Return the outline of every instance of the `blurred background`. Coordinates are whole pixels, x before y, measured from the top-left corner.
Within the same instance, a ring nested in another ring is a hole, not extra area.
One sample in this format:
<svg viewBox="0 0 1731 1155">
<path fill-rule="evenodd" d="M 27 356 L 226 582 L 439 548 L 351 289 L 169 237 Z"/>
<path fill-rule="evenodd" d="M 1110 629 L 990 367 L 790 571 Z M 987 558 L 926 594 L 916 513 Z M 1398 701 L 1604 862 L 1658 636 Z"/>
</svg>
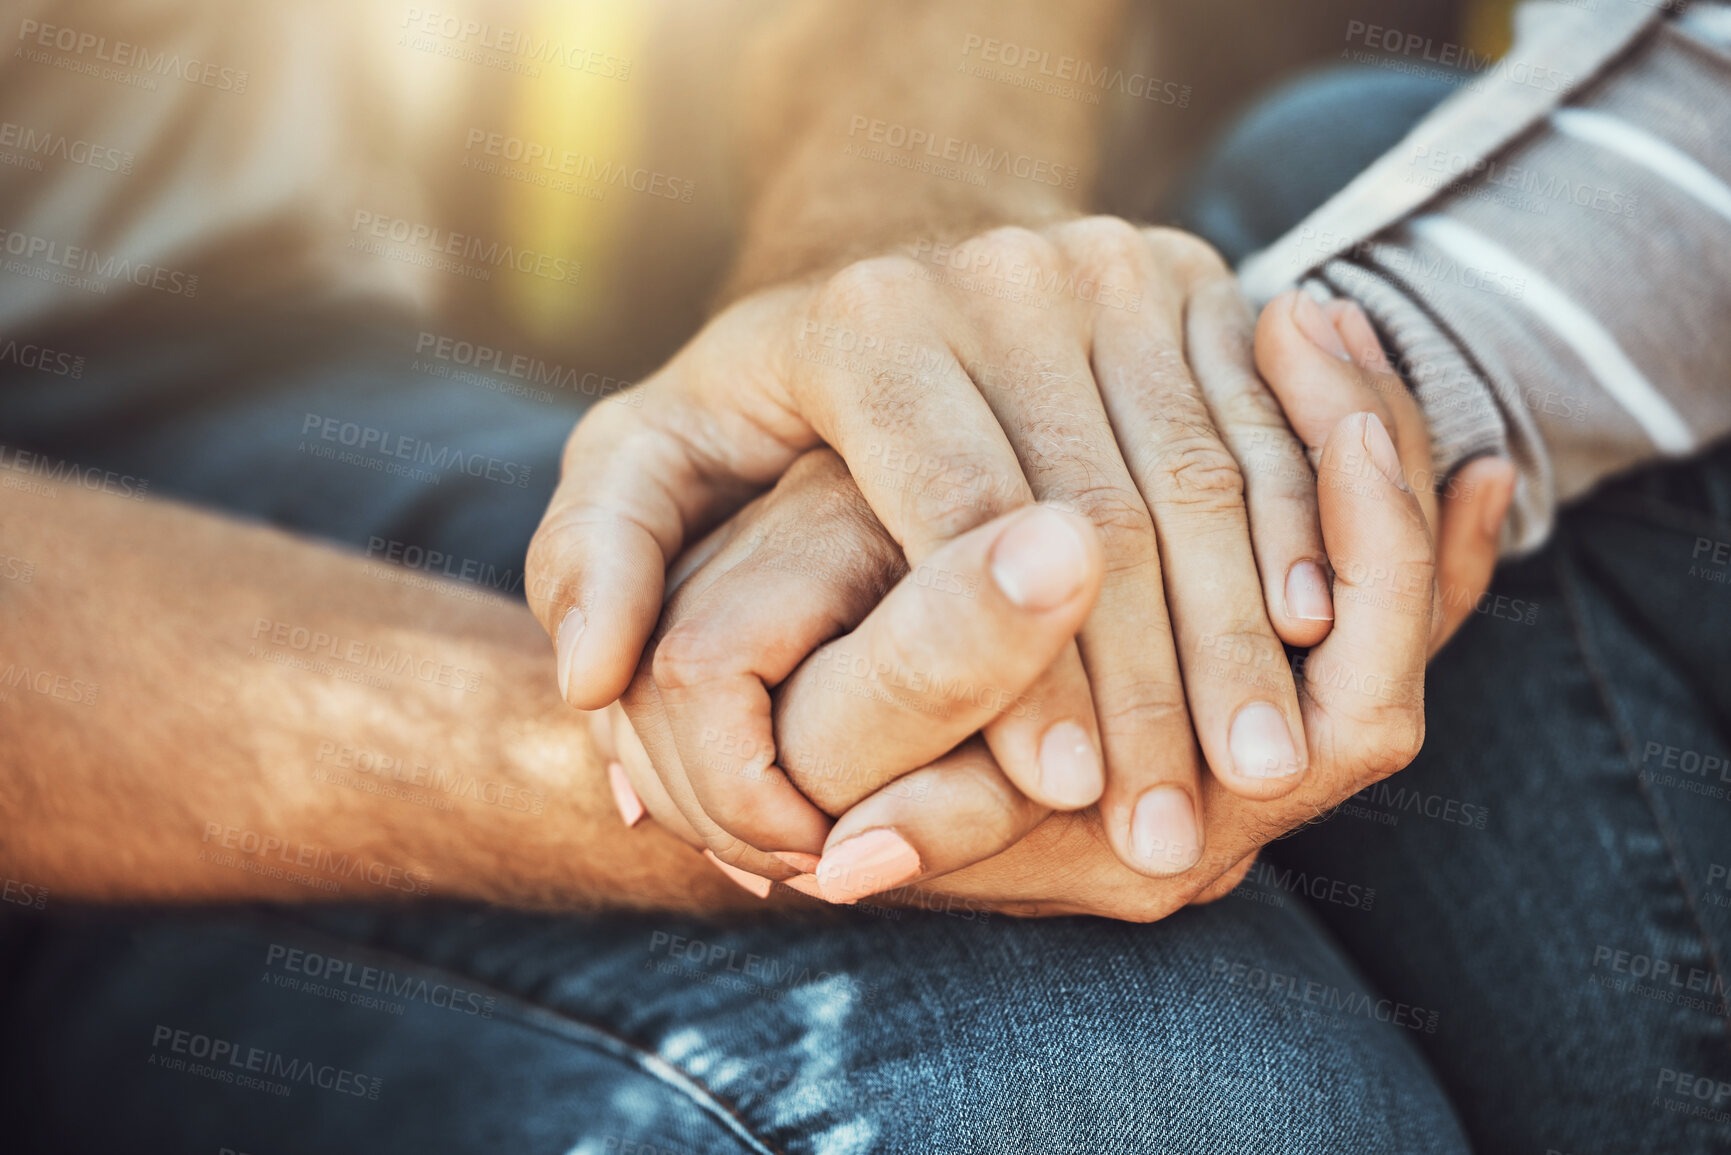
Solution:
<svg viewBox="0 0 1731 1155">
<path fill-rule="evenodd" d="M 0 325 L 9 336 L 104 331 L 198 344 L 213 327 L 320 309 L 404 310 L 438 335 L 598 381 L 628 382 L 654 369 L 700 324 L 729 260 L 740 209 L 739 121 L 752 41 L 783 9 L 780 0 L 433 0 L 415 6 L 378 0 L 299 0 L 291 5 L 212 0 L 27 0 L 6 6 L 13 50 L 0 59 L 0 221 L 10 234 L 0 292 Z M 1105 93 L 1110 139 L 1100 207 L 1149 220 L 1164 219 L 1178 174 L 1235 114 L 1280 80 L 1340 58 L 1348 21 L 1362 20 L 1491 52 L 1507 42 L 1509 0 L 1166 0 L 1141 4 L 1124 59 L 1192 89 L 1183 109 Z M 142 288 L 117 260 L 197 278 L 193 295 Z M 61 278 L 67 255 L 51 246 L 77 246 L 96 275 Z M 580 407 L 594 392 L 580 389 L 559 398 Z"/>
</svg>

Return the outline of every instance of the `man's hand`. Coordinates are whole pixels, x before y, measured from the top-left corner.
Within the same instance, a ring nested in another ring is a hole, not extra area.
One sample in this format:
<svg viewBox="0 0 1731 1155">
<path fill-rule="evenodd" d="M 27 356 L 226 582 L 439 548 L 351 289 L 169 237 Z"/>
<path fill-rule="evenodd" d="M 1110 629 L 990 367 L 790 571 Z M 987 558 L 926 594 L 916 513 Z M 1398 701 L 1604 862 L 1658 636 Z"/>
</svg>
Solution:
<svg viewBox="0 0 1731 1155">
<path fill-rule="evenodd" d="M 1099 801 L 1110 843 L 1131 868 L 1158 876 L 1188 869 L 1200 851 L 1200 763 L 1236 794 L 1267 799 L 1292 791 L 1304 774 L 1308 747 L 1282 645 L 1310 646 L 1326 635 L 1332 610 L 1309 464 L 1249 359 L 1250 322 L 1231 276 L 1208 246 L 1182 234 L 1093 217 L 1044 230 L 998 229 L 927 261 L 900 254 L 856 263 L 819 285 L 774 290 L 735 304 L 643 386 L 639 405 L 603 405 L 583 420 L 569 441 L 563 480 L 529 553 L 530 606 L 555 638 L 561 688 L 573 705 L 597 709 L 624 692 L 661 610 L 664 572 L 704 525 L 728 513 L 821 441 L 840 453 L 871 510 L 919 575 L 951 584 L 938 555 L 981 526 L 1038 500 L 1082 514 L 1098 534 L 1105 569 L 1097 609 L 1037 684 L 1018 690 L 1027 705 L 985 724 L 984 741 L 1009 781 L 1041 806 L 1073 810 Z M 754 872 L 777 871 L 772 851 L 817 852 L 828 824 L 784 779 L 771 728 L 769 687 L 792 667 L 754 668 L 745 652 L 674 625 L 658 638 L 649 671 L 670 726 L 660 765 L 684 783 L 672 796 L 718 858 Z M 1215 676 L 1220 648 L 1246 653 L 1255 677 Z M 876 768 L 888 778 L 920 765 L 910 758 Z M 714 750 L 717 733 L 748 758 Z"/>
<path fill-rule="evenodd" d="M 860 802 L 827 837 L 828 848 L 839 848 L 859 832 L 893 833 L 909 851 L 898 856 L 912 877 L 931 878 L 1006 848 L 1039 822 L 1038 841 L 1064 830 L 1068 849 L 1081 829 L 1098 841 L 1099 823 L 1051 820 L 1009 787 L 976 744 L 884 789 L 875 750 L 929 734 L 936 750 L 947 750 L 964 731 L 947 725 L 960 712 L 940 694 L 885 693 L 881 664 L 847 660 L 852 651 L 937 654 L 947 686 L 978 686 L 1013 670 L 1018 651 L 1049 652 L 1055 636 L 1033 621 L 994 619 L 988 599 L 958 600 L 932 583 L 909 584 L 900 557 L 831 453 L 810 453 L 778 486 L 675 567 L 678 587 L 663 624 L 748 654 L 771 654 L 786 669 L 814 642 L 858 621 L 893 581 L 904 583 L 856 633 L 819 651 L 778 692 L 777 728 L 797 785 L 833 816 Z M 1258 354 L 1275 387 L 1306 428 L 1328 430 L 1354 412 L 1374 412 L 1402 446 L 1402 472 L 1437 548 L 1441 595 L 1434 613 L 1427 576 L 1367 547 L 1348 561 L 1339 597 L 1432 623 L 1425 648 L 1432 652 L 1482 596 L 1495 560 L 1500 524 L 1510 496 L 1512 472 L 1506 461 L 1478 461 L 1444 485 L 1440 508 L 1431 486 L 1424 422 L 1402 383 L 1385 372 L 1373 334 L 1356 308 L 1335 304 L 1320 310 L 1306 298 L 1288 297 L 1265 310 L 1258 331 Z M 696 844 L 703 842 L 665 796 L 629 726 L 617 711 L 602 740 L 604 751 L 623 760 L 656 814 Z M 633 690 L 633 713 L 663 758 L 673 757 L 646 665 Z M 825 893 L 838 898 L 905 881 L 861 872 L 831 860 Z M 1212 853 L 1184 880 L 1196 897 L 1224 893 L 1245 860 L 1219 865 Z M 1318 803 L 1308 796 L 1296 819 L 1250 811 L 1257 844 L 1312 816 Z M 1353 482 L 1338 469 L 1324 477 L 1326 491 L 1355 499 L 1374 492 L 1376 475 Z M 1348 455 L 1345 467 L 1360 476 L 1380 467 L 1362 452 Z M 924 625 L 946 610 L 951 622 L 940 643 Z M 1378 778 L 1405 763 L 1380 758 L 1368 770 Z M 1376 731 L 1354 726 L 1348 738 L 1363 741 Z M 1220 653 L 1221 670 L 1230 672 L 1236 653 Z M 1209 845 L 1224 835 L 1211 816 Z M 1349 794 L 1373 779 L 1349 779 Z M 817 869 L 790 855 L 794 869 Z M 1359 363 L 1342 360 L 1350 346 Z M 710 746 L 727 742 L 718 730 Z"/>
</svg>

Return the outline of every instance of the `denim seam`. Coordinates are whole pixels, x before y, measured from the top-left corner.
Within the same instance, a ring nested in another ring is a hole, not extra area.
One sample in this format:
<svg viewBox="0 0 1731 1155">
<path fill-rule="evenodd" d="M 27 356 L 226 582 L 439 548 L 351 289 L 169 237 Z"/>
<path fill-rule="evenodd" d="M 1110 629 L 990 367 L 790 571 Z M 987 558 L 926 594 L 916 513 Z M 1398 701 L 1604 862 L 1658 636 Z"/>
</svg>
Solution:
<svg viewBox="0 0 1731 1155">
<path fill-rule="evenodd" d="M 1558 549 L 1553 562 L 1571 628 L 1586 671 L 1631 769 L 1635 771 L 1637 791 L 1646 803 L 1656 829 L 1665 847 L 1673 879 L 1679 889 L 1705 956 L 1717 977 L 1723 979 L 1728 973 L 1703 922 L 1696 897 L 1689 887 L 1680 848 L 1662 802 L 1642 778 L 1633 740 L 1581 610 L 1575 566 L 1565 559 L 1565 549 Z M 1711 1017 L 1720 1024 L 1722 1040 L 1731 1048 L 1731 1008 L 1721 999 L 1722 1013 Z M 1558 534 L 1570 556 L 1575 552 L 1565 533 Z"/>
<path fill-rule="evenodd" d="M 309 936 L 382 959 L 388 959 L 404 969 L 436 972 L 455 977 L 495 998 L 497 1005 L 522 1025 L 604 1053 L 636 1068 L 689 1100 L 715 1120 L 754 1155 L 784 1155 L 755 1134 L 735 1110 L 683 1070 L 645 1048 L 602 1027 L 542 1003 L 502 990 L 488 981 L 442 964 L 430 963 L 393 949 L 341 936 L 276 909 L 270 914 L 290 922 Z"/>
</svg>

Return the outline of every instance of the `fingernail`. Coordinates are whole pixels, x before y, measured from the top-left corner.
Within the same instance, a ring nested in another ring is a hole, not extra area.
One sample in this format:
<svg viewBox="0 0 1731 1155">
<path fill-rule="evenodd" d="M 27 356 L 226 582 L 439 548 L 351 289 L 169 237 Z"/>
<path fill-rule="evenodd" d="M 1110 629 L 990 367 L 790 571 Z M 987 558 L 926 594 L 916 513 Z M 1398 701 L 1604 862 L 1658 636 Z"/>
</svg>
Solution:
<svg viewBox="0 0 1731 1155">
<path fill-rule="evenodd" d="M 1136 803 L 1131 822 L 1131 846 L 1133 854 L 1145 865 L 1162 874 L 1175 874 L 1187 869 L 1200 858 L 1200 847 L 1194 807 L 1187 792 L 1175 786 L 1159 786 L 1144 793 Z"/>
<path fill-rule="evenodd" d="M 809 873 L 805 873 L 783 880 L 783 884 L 798 892 L 817 899 L 826 901 L 815 876 Z"/>
<path fill-rule="evenodd" d="M 1334 327 L 1315 300 L 1307 293 L 1301 290 L 1296 292 L 1291 316 L 1295 325 L 1316 346 L 1341 360 L 1351 362 L 1351 356 Z"/>
<path fill-rule="evenodd" d="M 742 888 L 760 898 L 768 898 L 772 885 L 770 880 L 743 870 L 721 860 L 708 849 L 702 851 L 705 858 L 723 874 Z"/>
<path fill-rule="evenodd" d="M 562 620 L 557 631 L 556 648 L 557 674 L 561 697 L 569 701 L 569 687 L 577 644 L 586 627 L 586 620 L 580 608 L 573 607 Z"/>
<path fill-rule="evenodd" d="M 1087 577 L 1088 557 L 1084 543 L 1065 516 L 1050 508 L 1036 508 L 1015 519 L 994 543 L 989 558 L 994 581 L 1010 601 L 1024 609 L 1043 611 L 1061 605 L 1076 594 Z"/>
<path fill-rule="evenodd" d="M 628 827 L 633 827 L 644 815 L 645 807 L 629 780 L 621 763 L 616 761 L 608 763 L 608 776 L 614 800 L 623 820 Z"/>
<path fill-rule="evenodd" d="M 1487 496 L 1481 511 L 1483 533 L 1487 538 L 1500 539 L 1504 521 L 1514 495 L 1514 486 L 1513 471 L 1511 466 L 1503 480 L 1492 484 L 1492 492 Z"/>
<path fill-rule="evenodd" d="M 908 842 L 892 829 L 880 828 L 862 833 L 826 850 L 816 875 L 824 898 L 828 901 L 846 903 L 898 886 L 917 876 L 922 871 L 918 854 Z"/>
<path fill-rule="evenodd" d="M 773 856 L 787 865 L 803 874 L 808 875 L 815 873 L 820 862 L 820 856 L 812 854 L 799 852 L 771 852 Z"/>
<path fill-rule="evenodd" d="M 1301 768 L 1286 718 L 1279 709 L 1267 702 L 1251 702 L 1242 707 L 1234 717 L 1229 734 L 1229 747 L 1236 772 L 1244 778 L 1263 779 L 1287 777 L 1298 772 Z"/>
<path fill-rule="evenodd" d="M 1103 771 L 1100 757 L 1087 731 L 1076 722 L 1065 719 L 1049 727 L 1041 740 L 1038 756 L 1040 786 L 1050 800 L 1065 808 L 1080 808 L 1096 802 L 1103 790 Z"/>
<path fill-rule="evenodd" d="M 1398 455 L 1385 427 L 1376 414 L 1367 411 L 1362 443 L 1373 461 L 1389 480 L 1403 491 L 1410 491 L 1402 470 Z"/>
<path fill-rule="evenodd" d="M 1291 617 L 1308 621 L 1330 621 L 1334 619 L 1330 583 L 1323 569 L 1314 561 L 1300 561 L 1292 566 L 1287 575 L 1285 588 L 1286 610 Z"/>
</svg>

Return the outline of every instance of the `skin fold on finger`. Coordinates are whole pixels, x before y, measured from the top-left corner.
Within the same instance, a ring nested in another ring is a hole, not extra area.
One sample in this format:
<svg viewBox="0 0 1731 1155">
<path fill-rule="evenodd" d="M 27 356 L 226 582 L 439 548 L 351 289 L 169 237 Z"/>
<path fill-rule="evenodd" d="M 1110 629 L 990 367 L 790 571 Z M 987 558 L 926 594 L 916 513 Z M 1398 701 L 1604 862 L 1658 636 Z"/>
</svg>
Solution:
<svg viewBox="0 0 1731 1155">
<path fill-rule="evenodd" d="M 940 759 L 885 786 L 852 808 L 838 821 L 813 872 L 820 895 L 830 902 L 850 902 L 948 873 L 1001 853 L 1041 822 L 1050 811 L 1029 799 L 1004 776 L 982 741 L 976 737 Z"/>
<path fill-rule="evenodd" d="M 1241 469 L 1223 442 L 1207 403 L 1182 354 L 1183 331 L 1155 327 L 1150 318 L 1109 316 L 1098 319 L 1094 344 L 1095 371 L 1115 430 L 1156 526 L 1165 589 L 1192 728 L 1212 774 L 1234 791 L 1254 798 L 1276 798 L 1295 788 L 1306 772 L 1307 752 L 1297 694 L 1283 646 L 1268 617 L 1262 577 L 1253 548 Z"/>
<path fill-rule="evenodd" d="M 1211 776 L 1202 782 L 1208 826 L 1202 859 L 1185 875 L 1151 880 L 1130 872 L 1107 853 L 1094 812 L 1052 814 L 1007 852 L 945 877 L 940 886 L 947 892 L 1018 914 L 1092 913 L 1144 921 L 1162 918 L 1204 894 L 1214 897 L 1230 889 L 1232 872 L 1249 868 L 1247 861 L 1261 846 L 1320 816 L 1359 790 L 1406 764 L 1422 743 L 1424 666 L 1428 628 L 1428 597 L 1406 607 L 1382 597 L 1360 597 L 1337 579 L 1335 630 L 1304 661 L 1303 695 L 1312 769 L 1298 789 L 1284 798 L 1262 802 L 1233 795 Z M 1400 464 L 1385 431 L 1370 429 L 1371 414 L 1352 414 L 1342 420 L 1326 441 L 1320 461 L 1319 509 L 1331 563 L 1338 572 L 1352 557 L 1394 571 L 1431 571 L 1428 536 L 1415 496 L 1398 482 Z M 1354 460 L 1361 456 L 1379 465 L 1367 484 Z"/>
<path fill-rule="evenodd" d="M 1339 299 L 1329 302 L 1324 309 L 1362 375 L 1361 380 L 1382 398 L 1385 405 L 1384 422 L 1406 469 L 1407 480 L 1417 494 L 1434 537 L 1442 479 L 1434 473 L 1427 422 L 1415 396 L 1389 363 L 1384 347 L 1362 307 L 1349 300 Z"/>
<path fill-rule="evenodd" d="M 1005 712 L 986 729 L 987 739 L 1004 772 L 1031 797 L 1056 809 L 1075 809 L 1098 801 L 1108 779 L 1139 777 L 1151 750 L 1169 747 L 1171 735 L 1143 732 L 1124 734 L 1123 720 L 1111 748 L 1102 740 L 1100 719 L 1147 719 L 1137 692 L 1151 674 L 1173 676 L 1176 660 L 1158 652 L 1161 641 L 1170 649 L 1159 591 L 1158 557 L 1151 522 L 1118 450 L 1087 359 L 1088 324 L 1083 303 L 1063 297 L 1044 310 L 1011 307 L 985 297 L 963 304 L 967 325 L 955 351 L 1006 434 L 1034 496 L 1089 518 L 1101 536 L 1107 574 L 1095 611 L 1082 626 L 1077 649 L 1062 656 L 1024 696 L 1029 708 Z M 1031 267 L 1063 268 L 1074 258 L 1088 259 L 1105 238 L 1060 228 L 1053 238 L 1017 229 L 1001 230 L 986 237 L 1001 260 Z M 1107 749 L 1137 750 L 1136 761 L 1115 765 Z M 1184 762 L 1182 787 L 1194 793 L 1194 765 Z M 1072 275 L 1085 276 L 1087 271 L 1071 265 Z"/>
<path fill-rule="evenodd" d="M 772 726 L 770 693 L 813 649 L 860 624 L 903 565 L 898 551 L 868 511 L 836 455 L 824 450 L 801 460 L 768 497 L 748 509 L 735 539 L 681 589 L 666 609 L 651 669 L 686 780 L 708 819 L 743 846 L 769 853 L 817 853 L 829 829 L 829 819 L 784 775 Z M 728 862 L 737 861 L 718 848 L 711 847 Z"/>
<path fill-rule="evenodd" d="M 1255 364 L 1280 403 L 1294 431 L 1307 447 L 1320 447 L 1341 419 L 1354 412 L 1375 412 L 1396 444 L 1409 487 L 1418 495 L 1428 525 L 1435 525 L 1436 481 L 1431 463 L 1428 428 L 1415 398 L 1389 366 L 1379 340 L 1359 307 L 1349 302 L 1333 302 L 1327 311 L 1301 290 L 1292 290 L 1268 303 L 1258 320 L 1255 338 Z"/>
<path fill-rule="evenodd" d="M 1104 789 L 1105 775 L 1094 702 L 1089 691 L 1087 675 L 1075 646 L 1067 646 L 1055 661 L 1023 695 L 1018 707 L 1007 710 L 986 724 L 982 732 L 993 757 L 1010 781 L 1030 798 L 1051 809 L 1072 810 L 1095 804 Z"/>
<path fill-rule="evenodd" d="M 1105 411 L 1089 357 L 1093 304 L 1065 299 L 1056 302 L 1049 318 L 1036 326 L 983 306 L 974 311 L 974 345 L 962 351 L 971 375 L 1010 437 L 1033 490 L 1088 517 L 1103 536 L 1109 577 L 1095 611 L 1083 628 L 1077 644 L 1093 698 L 1106 782 L 1101 802 L 1117 851 L 1152 874 L 1182 869 L 1194 857 L 1198 763 L 1166 612 L 1158 550 L 1151 518 L 1125 463 Z M 1159 287 L 1139 283 L 1146 270 L 1114 264 L 1124 251 L 1141 251 L 1140 233 L 1124 223 L 1090 219 L 1061 225 L 1040 238 L 1011 230 L 1002 240 L 1026 265 L 1056 268 L 1077 283 L 1110 284 L 1146 309 Z"/>
<path fill-rule="evenodd" d="M 577 708 L 598 708 L 616 699 L 633 676 L 639 655 L 659 616 L 667 565 L 707 526 L 740 507 L 817 441 L 815 431 L 788 403 L 778 369 L 791 319 L 804 311 L 811 289 L 792 285 L 740 301 L 712 320 L 670 363 L 642 384 L 590 408 L 565 444 L 559 485 L 528 549 L 525 592 L 529 607 L 555 642 L 556 671 L 562 695 Z"/>
<path fill-rule="evenodd" d="M 824 285 L 801 326 L 789 364 L 791 400 L 846 462 L 869 506 L 913 566 L 961 534 L 1034 500 L 1014 453 L 998 423 L 954 353 L 949 333 L 961 323 L 946 298 L 927 286 L 912 258 L 884 257 L 856 263 Z"/>
<path fill-rule="evenodd" d="M 1326 637 L 1333 619 L 1330 582 L 1316 504 L 1316 478 L 1304 447 L 1289 425 L 1278 401 L 1258 377 L 1252 351 L 1254 321 L 1235 280 L 1216 276 L 1196 286 L 1188 299 L 1185 320 L 1186 355 L 1222 438 L 1242 470 L 1253 550 L 1261 574 L 1268 617 L 1282 643 L 1306 649 Z"/>
<path fill-rule="evenodd" d="M 1031 708 L 1024 695 L 1069 644 L 1098 596 L 1102 567 L 1098 537 L 1087 521 L 1055 507 L 1041 506 L 1012 513 L 962 536 L 915 567 L 853 632 L 818 649 L 777 690 L 774 726 L 791 780 L 828 811 L 942 755 L 999 714 Z M 843 761 L 843 766 L 813 765 L 800 759 L 802 753 Z"/>
<path fill-rule="evenodd" d="M 563 477 L 531 542 L 526 562 L 525 597 L 555 642 L 556 673 L 563 697 L 577 708 L 595 709 L 619 697 L 660 611 L 666 569 L 695 528 L 716 509 L 743 504 L 751 492 L 744 481 L 717 476 L 678 429 L 644 415 L 650 404 L 669 407 L 690 403 L 668 376 L 643 389 L 644 409 L 614 403 L 597 405 L 575 428 L 565 450 Z"/>
<path fill-rule="evenodd" d="M 628 708 L 624 701 L 609 708 L 619 713 L 612 726 L 617 746 L 617 760 L 639 800 L 653 820 L 695 849 L 703 849 L 704 840 L 670 796 L 639 733 L 639 727 L 661 744 L 667 741 L 657 720 L 658 708 L 654 702 L 654 686 L 643 677 L 641 689 L 636 682 L 626 695 L 638 715 L 637 725 L 630 720 Z"/>
<path fill-rule="evenodd" d="M 1326 443 L 1318 483 L 1325 538 L 1336 575 L 1337 622 L 1327 641 L 1307 654 L 1301 668 L 1307 731 L 1321 747 L 1312 751 L 1326 789 L 1363 785 L 1362 773 L 1385 774 L 1406 764 L 1422 738 L 1424 669 L 1431 629 L 1435 565 L 1428 533 L 1416 495 L 1402 483 L 1401 466 L 1389 437 L 1373 413 L 1344 417 Z"/>
<path fill-rule="evenodd" d="M 764 879 L 779 880 L 796 872 L 770 853 L 746 846 L 718 825 L 706 813 L 690 785 L 669 724 L 668 715 L 651 672 L 652 653 L 646 652 L 636 677 L 620 701 L 652 772 L 644 778 L 631 771 L 633 761 L 622 758 L 633 784 L 651 815 L 683 838 L 689 834 L 697 846 L 718 856 L 721 863 Z M 663 820 L 662 805 L 668 805 L 681 821 Z M 622 755 L 630 746 L 622 745 Z"/>
<path fill-rule="evenodd" d="M 1190 901 L 1190 905 L 1202 905 L 1217 901 L 1227 896 L 1240 885 L 1256 863 L 1258 852 L 1252 852 L 1196 894 Z"/>
</svg>

